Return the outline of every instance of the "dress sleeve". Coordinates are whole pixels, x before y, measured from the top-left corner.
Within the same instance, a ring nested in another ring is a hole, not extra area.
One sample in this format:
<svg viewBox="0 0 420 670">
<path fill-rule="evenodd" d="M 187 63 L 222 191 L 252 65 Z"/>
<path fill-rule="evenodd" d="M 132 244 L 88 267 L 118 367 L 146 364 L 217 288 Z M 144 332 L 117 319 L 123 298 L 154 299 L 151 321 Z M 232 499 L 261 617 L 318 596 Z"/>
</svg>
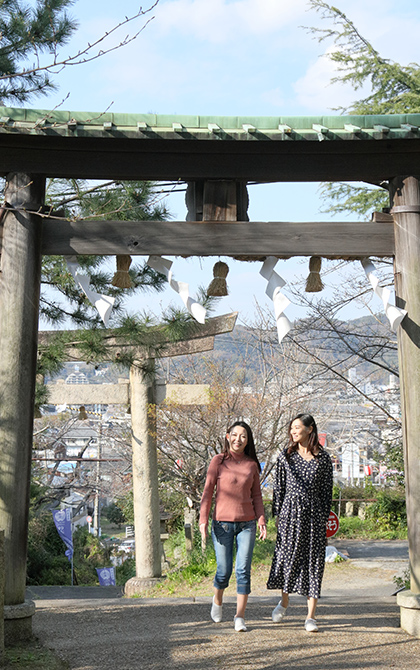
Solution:
<svg viewBox="0 0 420 670">
<path fill-rule="evenodd" d="M 265 518 L 264 507 L 262 497 L 260 482 L 259 472 L 257 467 L 255 467 L 255 471 L 253 483 L 251 490 L 251 494 L 253 505 L 257 519 L 258 525 L 265 525 L 266 521 Z"/>
<path fill-rule="evenodd" d="M 220 460 L 220 456 L 216 455 L 211 461 L 207 473 L 206 480 L 201 500 L 199 524 L 207 523 L 208 521 L 214 489 L 216 485 Z"/>
<path fill-rule="evenodd" d="M 277 460 L 275 477 L 273 487 L 272 516 L 278 516 L 282 505 L 285 494 L 286 486 L 285 456 L 282 453 Z"/>
<path fill-rule="evenodd" d="M 324 513 L 325 523 L 327 523 L 331 508 L 332 500 L 333 478 L 333 467 L 332 463 L 331 458 L 329 454 L 325 453 L 324 480 L 322 488 L 322 504 Z"/>
</svg>

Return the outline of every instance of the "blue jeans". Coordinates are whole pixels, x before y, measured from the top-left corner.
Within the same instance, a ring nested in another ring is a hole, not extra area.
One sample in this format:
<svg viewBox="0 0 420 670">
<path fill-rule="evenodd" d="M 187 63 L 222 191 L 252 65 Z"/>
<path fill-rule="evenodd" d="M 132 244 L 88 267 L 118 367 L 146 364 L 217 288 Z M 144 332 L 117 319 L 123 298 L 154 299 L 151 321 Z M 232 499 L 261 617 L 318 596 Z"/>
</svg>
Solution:
<svg viewBox="0 0 420 670">
<path fill-rule="evenodd" d="M 213 584 L 216 589 L 223 589 L 227 588 L 232 573 L 233 565 L 233 548 L 236 547 L 236 556 L 235 569 L 237 588 L 237 594 L 246 595 L 251 592 L 251 582 L 250 577 L 252 557 L 256 535 L 256 520 L 241 522 L 227 522 L 212 520 L 212 526 L 211 533 L 216 555 L 217 565 L 217 569 Z"/>
</svg>

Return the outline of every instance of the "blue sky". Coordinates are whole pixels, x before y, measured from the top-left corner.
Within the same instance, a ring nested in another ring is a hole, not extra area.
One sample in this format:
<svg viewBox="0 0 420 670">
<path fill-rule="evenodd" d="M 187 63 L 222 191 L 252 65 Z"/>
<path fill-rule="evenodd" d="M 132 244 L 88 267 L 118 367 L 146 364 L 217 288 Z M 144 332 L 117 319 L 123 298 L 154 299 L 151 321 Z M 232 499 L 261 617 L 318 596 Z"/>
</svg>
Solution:
<svg viewBox="0 0 420 670">
<path fill-rule="evenodd" d="M 224 115 L 316 115 L 331 112 L 332 108 L 347 105 L 362 94 L 338 84 L 333 86 L 328 83 L 333 73 L 332 64 L 323 55 L 329 44 L 318 44 L 301 26 L 322 25 L 318 15 L 309 9 L 305 0 L 170 0 L 162 0 L 146 18 L 154 17 L 135 41 L 127 46 L 90 63 L 64 70 L 55 78 L 61 89 L 47 98 L 35 100 L 33 107 L 51 109 L 61 104 L 61 108 L 79 111 L 106 111 L 140 113 Z M 352 19 L 362 35 L 369 39 L 382 56 L 405 64 L 419 60 L 420 8 L 417 0 L 402 0 L 398 3 L 386 0 L 344 0 L 334 3 Z M 250 187 L 250 220 L 314 221 L 332 219 L 320 211 L 321 204 L 317 184 L 279 184 Z M 70 11 L 79 21 L 79 29 L 64 51 L 70 53 L 93 41 L 125 17 L 137 13 L 138 1 L 78 0 Z M 258 273 L 259 265 L 229 261 L 230 270 L 228 280 L 230 295 L 221 302 L 217 314 L 239 309 L 241 317 L 251 317 L 255 299 L 264 305 L 270 305 L 264 294 L 265 283 Z M 207 285 L 212 276 L 212 267 L 216 259 L 175 259 L 173 269 L 176 279 L 190 282 L 192 293 L 199 284 Z M 130 301 L 130 310 L 149 308 L 156 313 L 176 296 L 169 289 L 154 298 L 137 298 Z M 307 260 L 291 259 L 279 262 L 276 269 L 288 282 L 307 273 Z M 171 197 L 169 205 L 175 219 L 184 219 L 186 213 L 182 193 Z M 122 28 L 110 44 L 117 43 L 145 23 L 144 19 Z M 338 273 L 330 273 L 326 278 L 327 285 L 336 286 L 343 280 Z M 362 314 L 355 305 L 343 312 L 342 316 L 358 316 Z M 304 315 L 302 308 L 291 306 L 288 311 L 291 318 Z M 379 309 L 379 300 L 372 306 Z"/>
</svg>

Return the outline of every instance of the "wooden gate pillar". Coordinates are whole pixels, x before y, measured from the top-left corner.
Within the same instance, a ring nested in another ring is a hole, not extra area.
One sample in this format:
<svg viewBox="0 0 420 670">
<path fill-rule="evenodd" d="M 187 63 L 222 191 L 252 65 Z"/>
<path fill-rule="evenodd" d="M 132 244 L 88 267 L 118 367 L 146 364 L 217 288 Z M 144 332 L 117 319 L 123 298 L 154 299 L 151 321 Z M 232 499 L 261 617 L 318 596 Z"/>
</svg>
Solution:
<svg viewBox="0 0 420 670">
<path fill-rule="evenodd" d="M 33 420 L 37 351 L 38 320 L 40 287 L 42 219 L 33 213 L 44 205 L 45 179 L 39 176 L 12 173 L 7 176 L 5 199 L 10 208 L 3 217 L 0 286 L 0 458 L 0 528 L 5 530 L 5 640 L 23 639 L 31 635 L 31 619 L 34 608 L 31 603 L 25 603 L 27 539 Z"/>
<path fill-rule="evenodd" d="M 133 496 L 135 533 L 136 577 L 129 580 L 125 586 L 125 594 L 131 596 L 154 584 L 161 576 L 160 514 L 159 503 L 157 454 L 156 441 L 156 407 L 154 403 L 154 385 L 144 374 L 141 366 L 133 364 L 130 370 L 130 395 L 132 426 L 133 472 Z"/>
<path fill-rule="evenodd" d="M 398 594 L 398 603 L 401 608 L 401 626 L 409 633 L 420 638 L 420 185 L 419 176 L 395 177 L 390 184 L 391 209 L 395 222 L 395 278 L 397 305 L 409 311 L 399 327 L 398 342 L 404 453 L 408 527 L 409 555 L 411 574 L 411 590 Z"/>
<path fill-rule="evenodd" d="M 194 182 L 188 182 L 186 194 L 187 216 L 187 221 L 249 221 L 248 212 L 249 201 L 246 182 L 233 180 L 221 180 L 202 180 Z"/>
</svg>

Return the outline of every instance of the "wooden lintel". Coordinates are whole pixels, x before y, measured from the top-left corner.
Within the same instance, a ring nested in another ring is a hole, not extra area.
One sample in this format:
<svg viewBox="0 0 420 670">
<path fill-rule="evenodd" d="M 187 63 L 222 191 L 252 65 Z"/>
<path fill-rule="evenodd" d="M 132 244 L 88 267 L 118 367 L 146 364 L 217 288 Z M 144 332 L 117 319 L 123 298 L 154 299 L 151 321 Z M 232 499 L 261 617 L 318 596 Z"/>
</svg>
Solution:
<svg viewBox="0 0 420 670">
<path fill-rule="evenodd" d="M 56 405 L 66 404 L 71 405 L 116 404 L 128 404 L 130 400 L 130 392 L 128 379 L 116 384 L 66 384 L 60 380 L 60 382 L 47 384 L 48 394 L 48 403 Z M 155 395 L 154 400 L 157 405 L 166 401 L 173 403 L 186 405 L 197 404 L 209 404 L 209 384 L 168 384 L 156 383 L 155 388 Z"/>
<path fill-rule="evenodd" d="M 58 382 L 45 384 L 48 390 L 48 403 L 56 405 L 66 404 L 71 405 L 115 404 L 129 404 L 129 384 L 127 379 L 125 383 L 111 384 L 66 384 L 63 379 Z"/>
<path fill-rule="evenodd" d="M 392 221 L 346 222 L 203 222 L 190 221 L 166 222 L 158 221 L 131 222 L 113 221 L 71 221 L 44 218 L 42 251 L 44 255 L 105 255 L 128 254 L 132 255 L 231 256 L 261 256 L 272 255 L 282 258 L 317 255 L 333 258 L 358 258 L 371 255 L 375 256 L 390 257 L 394 255 L 394 233 Z"/>
</svg>

